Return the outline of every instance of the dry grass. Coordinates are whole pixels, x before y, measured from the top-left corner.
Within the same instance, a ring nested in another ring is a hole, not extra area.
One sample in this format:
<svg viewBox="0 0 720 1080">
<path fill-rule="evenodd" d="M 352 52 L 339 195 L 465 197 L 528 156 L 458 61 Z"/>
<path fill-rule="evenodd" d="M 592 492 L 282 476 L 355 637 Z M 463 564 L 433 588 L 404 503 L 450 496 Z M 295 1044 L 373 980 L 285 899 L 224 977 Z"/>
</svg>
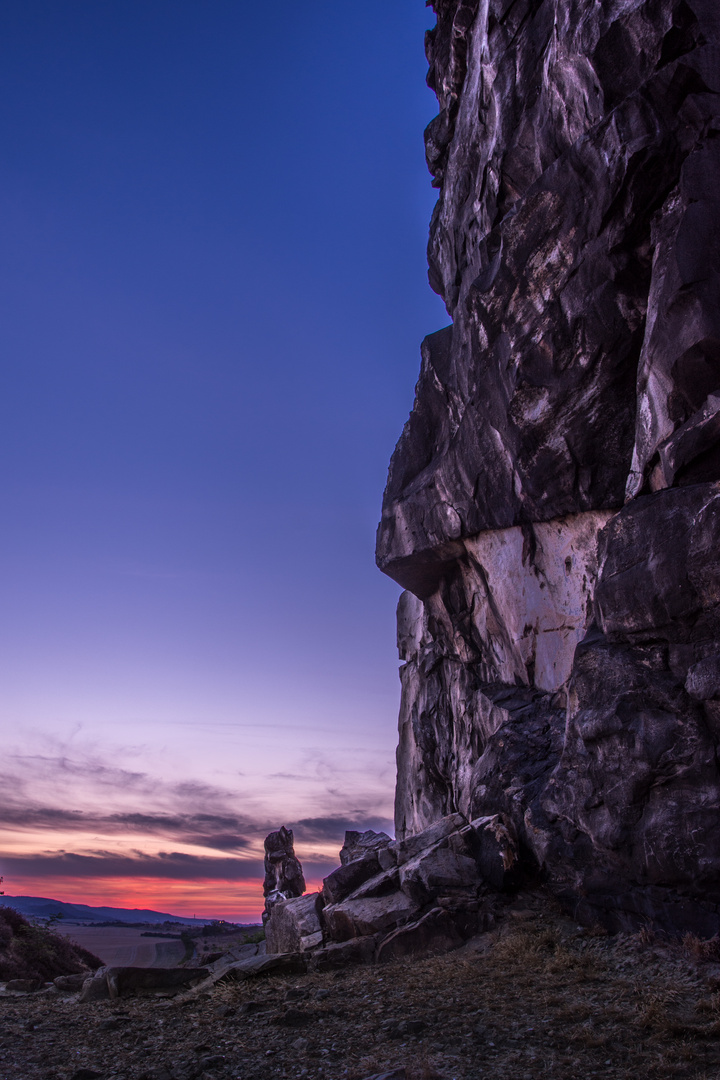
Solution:
<svg viewBox="0 0 720 1080">
<path fill-rule="evenodd" d="M 648 931 L 612 938 L 598 929 L 581 932 L 549 906 L 521 923 L 511 919 L 474 954 L 469 949 L 442 958 L 350 972 L 336 982 L 358 1003 L 368 997 L 368 1016 L 357 1016 L 352 1028 L 342 1024 L 347 1077 L 354 1080 L 403 1062 L 413 1077 L 428 1068 L 447 1078 L 522 1080 L 548 1076 L 556 1080 L 577 1080 L 581 1077 L 720 1080 L 720 994 L 708 992 L 695 956 L 690 956 L 687 942 L 673 946 Z M 391 1017 L 411 1014 L 425 1020 L 428 1028 L 396 1050 L 373 1025 L 373 1016 Z M 246 984 L 223 991 L 238 1003 L 257 993 L 254 986 Z M 332 1071 L 312 1072 L 313 1038 L 308 1039 L 308 1076 L 333 1076 Z M 373 1053 L 360 1054 L 361 1042 L 374 1042 Z M 299 985 L 299 980 L 286 980 L 286 986 Z"/>
<path fill-rule="evenodd" d="M 100 960 L 90 952 L 46 928 L 32 925 L 25 917 L 10 907 L 0 906 L 0 980 L 23 979 L 38 979 L 42 981 L 61 975 L 93 970 L 100 966 Z"/>
</svg>

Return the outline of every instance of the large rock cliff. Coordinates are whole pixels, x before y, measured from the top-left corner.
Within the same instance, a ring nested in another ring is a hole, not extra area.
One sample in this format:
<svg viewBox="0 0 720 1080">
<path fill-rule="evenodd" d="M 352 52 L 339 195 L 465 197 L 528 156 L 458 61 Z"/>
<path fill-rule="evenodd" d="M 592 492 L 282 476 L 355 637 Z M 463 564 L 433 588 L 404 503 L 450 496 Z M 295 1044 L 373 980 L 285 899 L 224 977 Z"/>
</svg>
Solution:
<svg viewBox="0 0 720 1080">
<path fill-rule="evenodd" d="M 402 686 L 395 827 L 400 840 L 455 812 L 471 819 L 500 813 L 515 828 L 528 872 L 547 879 L 580 918 L 628 926 L 647 918 L 670 929 L 717 933 L 720 907 L 720 68 L 720 8 L 715 0 L 434 0 L 438 26 L 427 34 L 428 77 L 441 109 L 426 131 L 427 160 L 439 192 L 428 249 L 430 283 L 445 301 L 453 324 L 425 339 L 415 404 L 391 461 L 378 538 L 378 565 L 406 589 L 397 612 Z"/>
</svg>

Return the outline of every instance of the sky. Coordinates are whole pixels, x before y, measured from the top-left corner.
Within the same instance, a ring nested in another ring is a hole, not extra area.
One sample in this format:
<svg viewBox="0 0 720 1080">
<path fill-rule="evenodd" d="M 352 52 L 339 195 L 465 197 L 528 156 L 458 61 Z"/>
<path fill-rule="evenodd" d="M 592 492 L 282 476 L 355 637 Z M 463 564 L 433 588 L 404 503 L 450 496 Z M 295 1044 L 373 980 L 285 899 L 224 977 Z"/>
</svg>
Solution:
<svg viewBox="0 0 720 1080">
<path fill-rule="evenodd" d="M 444 308 L 426 284 L 425 244 L 435 196 L 424 164 L 422 132 L 437 106 L 425 83 L 424 32 L 434 19 L 422 0 L 278 0 L 270 6 L 236 0 L 7 0 L 0 9 L 0 550 L 0 867 L 6 893 L 218 917 L 256 919 L 262 907 L 262 839 L 281 823 L 293 828 L 310 888 L 334 866 L 345 828 L 391 828 L 399 681 L 393 615 L 400 589 L 374 566 L 374 537 L 390 454 L 411 408 L 422 337 L 448 323 Z"/>
</svg>

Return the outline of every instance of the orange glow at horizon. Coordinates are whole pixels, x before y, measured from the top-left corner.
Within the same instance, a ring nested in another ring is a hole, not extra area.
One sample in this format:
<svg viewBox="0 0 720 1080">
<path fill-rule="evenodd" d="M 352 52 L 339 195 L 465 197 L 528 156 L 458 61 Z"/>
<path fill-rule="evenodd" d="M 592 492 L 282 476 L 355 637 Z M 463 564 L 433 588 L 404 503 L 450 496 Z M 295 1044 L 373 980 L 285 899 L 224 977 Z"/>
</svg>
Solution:
<svg viewBox="0 0 720 1080">
<path fill-rule="evenodd" d="M 95 906 L 147 909 L 184 917 L 193 917 L 209 919 L 220 918 L 238 922 L 260 922 L 264 904 L 261 878 L 241 881 L 193 879 L 187 880 L 159 878 L 97 878 L 87 881 L 71 877 L 58 877 L 49 878 L 29 877 L 13 877 L 12 881 L 5 880 L 4 887 L 11 896 L 47 897 L 57 901 Z M 322 881 L 307 881 L 306 892 L 313 892 L 322 888 Z M 0 904 L 7 901 L 0 895 Z"/>
</svg>

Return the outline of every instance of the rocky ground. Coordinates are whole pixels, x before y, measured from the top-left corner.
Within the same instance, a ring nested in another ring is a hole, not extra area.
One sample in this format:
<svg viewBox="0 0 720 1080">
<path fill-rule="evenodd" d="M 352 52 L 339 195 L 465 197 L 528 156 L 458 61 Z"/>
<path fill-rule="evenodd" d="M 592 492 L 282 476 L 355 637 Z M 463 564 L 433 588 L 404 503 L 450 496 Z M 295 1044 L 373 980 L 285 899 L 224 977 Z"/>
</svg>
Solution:
<svg viewBox="0 0 720 1080">
<path fill-rule="evenodd" d="M 579 929 L 539 893 L 517 898 L 499 928 L 442 957 L 291 977 L 272 976 L 217 986 L 211 992 L 170 998 L 145 997 L 81 1004 L 76 999 L 51 992 L 0 996 L 0 1079 L 7 1080 L 255 1080 L 268 1077 L 303 1077 L 327 1080 L 359 1080 L 394 1070 L 409 1080 L 528 1079 L 545 1076 L 560 1080 L 590 1077 L 714 1080 L 720 1077 L 720 966 L 715 945 L 686 938 L 682 944 L 646 934 L 610 936 Z"/>
</svg>

